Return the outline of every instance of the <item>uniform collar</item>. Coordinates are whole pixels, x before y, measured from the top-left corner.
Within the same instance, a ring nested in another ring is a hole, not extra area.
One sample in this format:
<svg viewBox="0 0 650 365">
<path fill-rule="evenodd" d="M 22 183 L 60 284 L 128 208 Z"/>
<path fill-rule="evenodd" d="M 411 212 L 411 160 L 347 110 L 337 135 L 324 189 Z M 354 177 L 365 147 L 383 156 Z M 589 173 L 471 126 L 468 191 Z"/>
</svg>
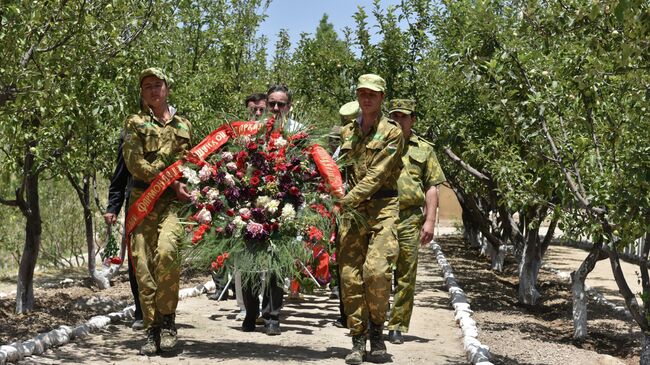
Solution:
<svg viewBox="0 0 650 365">
<path fill-rule="evenodd" d="M 151 109 L 149 109 L 149 115 L 151 116 L 152 120 L 156 121 L 159 125 L 164 126 L 168 124 L 173 120 L 176 115 L 177 110 L 176 109 L 176 108 L 171 105 L 168 105 L 168 110 L 170 114 L 170 118 L 164 123 L 156 118 Z"/>
<path fill-rule="evenodd" d="M 379 112 L 376 123 L 374 123 L 372 128 L 370 129 L 366 135 L 367 136 L 373 135 L 377 130 L 377 129 L 383 118 L 383 112 Z M 364 137 L 361 127 L 362 119 L 362 115 L 358 115 L 357 119 L 355 124 L 356 132 L 360 137 Z"/>
<path fill-rule="evenodd" d="M 411 135 L 408 142 L 417 145 L 419 140 L 417 136 L 411 130 Z"/>
</svg>

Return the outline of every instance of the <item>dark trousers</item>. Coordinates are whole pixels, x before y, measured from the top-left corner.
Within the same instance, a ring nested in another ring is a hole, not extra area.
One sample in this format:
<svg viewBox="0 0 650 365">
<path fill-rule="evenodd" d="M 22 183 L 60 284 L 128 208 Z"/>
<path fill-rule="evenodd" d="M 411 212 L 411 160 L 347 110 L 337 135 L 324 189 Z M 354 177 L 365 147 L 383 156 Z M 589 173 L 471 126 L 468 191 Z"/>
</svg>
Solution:
<svg viewBox="0 0 650 365">
<path fill-rule="evenodd" d="M 138 290 L 138 286 L 134 270 L 132 265 L 132 261 L 129 256 L 128 263 L 128 273 L 130 285 L 134 300 L 135 304 L 135 308 L 134 317 L 135 320 L 142 320 L 143 316 L 139 298 Z"/>
<path fill-rule="evenodd" d="M 278 285 L 277 277 L 271 277 L 266 283 L 264 290 L 262 304 L 262 318 L 269 320 L 274 320 L 279 321 L 280 312 L 283 302 L 284 289 Z M 258 291 L 253 288 L 252 286 L 244 284 L 242 290 L 244 305 L 246 309 L 246 322 L 255 321 L 259 314 L 259 302 Z"/>
</svg>

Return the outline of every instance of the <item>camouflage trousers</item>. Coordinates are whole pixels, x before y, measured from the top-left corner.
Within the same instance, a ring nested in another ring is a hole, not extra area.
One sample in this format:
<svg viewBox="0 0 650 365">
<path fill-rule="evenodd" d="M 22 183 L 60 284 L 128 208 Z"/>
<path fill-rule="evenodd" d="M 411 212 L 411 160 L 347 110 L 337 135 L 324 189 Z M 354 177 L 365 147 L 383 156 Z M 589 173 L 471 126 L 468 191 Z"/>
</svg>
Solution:
<svg viewBox="0 0 650 365">
<path fill-rule="evenodd" d="M 392 274 L 391 270 L 398 253 L 398 246 L 396 232 L 396 225 L 398 220 L 399 208 L 397 197 L 363 202 L 356 210 L 356 214 L 347 213 L 342 216 L 339 229 L 340 243 L 337 259 L 340 266 L 341 280 L 340 284 L 345 312 L 348 316 L 347 323 L 351 336 L 361 335 L 366 333 L 370 321 L 378 325 L 383 325 L 389 305 Z"/>
<path fill-rule="evenodd" d="M 390 330 L 397 330 L 403 332 L 408 332 L 411 317 L 413 309 L 419 245 L 420 231 L 424 218 L 420 207 L 400 210 L 400 221 L 397 228 L 399 247 L 399 253 L 394 273 L 396 284 L 391 313 L 387 328 Z"/>
<path fill-rule="evenodd" d="M 143 320 L 145 328 L 160 326 L 162 316 L 175 313 L 178 301 L 180 270 L 180 255 L 178 247 L 178 243 L 182 229 L 170 197 L 166 193 L 157 201 L 153 210 L 133 231 L 130 244 L 139 291 L 139 298 L 143 314 Z M 141 194 L 132 194 L 132 202 L 136 200 Z"/>
</svg>

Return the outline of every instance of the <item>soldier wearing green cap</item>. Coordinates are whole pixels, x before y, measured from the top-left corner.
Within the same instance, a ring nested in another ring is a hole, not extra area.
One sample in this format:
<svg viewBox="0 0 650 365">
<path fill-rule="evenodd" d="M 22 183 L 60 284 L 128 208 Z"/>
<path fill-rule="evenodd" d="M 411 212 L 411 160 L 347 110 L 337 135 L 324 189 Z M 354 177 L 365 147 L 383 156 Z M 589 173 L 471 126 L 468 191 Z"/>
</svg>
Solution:
<svg viewBox="0 0 650 365">
<path fill-rule="evenodd" d="M 340 243 L 337 259 L 340 264 L 342 296 L 353 345 L 352 350 L 345 358 L 347 364 L 362 364 L 365 355 L 366 339 L 370 339 L 370 356 L 386 355 L 386 347 L 382 338 L 383 326 L 388 308 L 391 285 L 391 267 L 397 258 L 398 246 L 395 228 L 399 211 L 397 182 L 402 165 L 401 160 L 404 141 L 399 125 L 382 114 L 381 110 L 386 83 L 379 75 L 366 74 L 359 77 L 356 93 L 361 112 L 356 121 L 341 128 L 341 164 L 349 191 L 340 202 L 341 210 L 339 233 Z"/>
<path fill-rule="evenodd" d="M 341 119 L 341 124 L 344 125 L 356 120 L 361 111 L 357 100 L 355 100 L 345 104 L 341 106 L 339 110 L 339 114 Z"/>
<path fill-rule="evenodd" d="M 389 102 L 389 113 L 391 118 L 400 124 L 406 144 L 402 160 L 404 166 L 401 172 L 398 182 L 399 201 L 400 205 L 397 229 L 399 245 L 399 254 L 395 269 L 395 279 L 396 285 L 390 319 L 388 320 L 389 342 L 396 344 L 403 343 L 402 332 L 408 332 L 410 320 L 413 309 L 414 294 L 418 257 L 418 246 L 427 244 L 433 239 L 438 201 L 438 190 L 437 186 L 445 181 L 444 175 L 431 145 L 413 133 L 412 128 L 416 120 L 416 104 L 414 100 L 406 99 L 394 99 Z"/>
<path fill-rule="evenodd" d="M 140 352 L 145 355 L 151 355 L 160 350 L 171 350 L 177 342 L 177 333 L 175 325 L 175 313 L 178 301 L 180 266 L 180 258 L 178 248 L 178 240 L 182 231 L 177 214 L 177 200 L 189 201 L 189 194 L 183 182 L 175 181 L 154 204 L 153 209 L 133 231 L 130 243 L 130 251 L 134 264 L 147 339 Z M 166 168 L 168 163 L 182 158 L 191 146 L 191 125 L 188 120 L 177 115 L 175 110 L 167 101 L 171 80 L 160 68 L 149 68 L 142 71 L 139 78 L 142 109 L 140 113 L 128 117 L 125 127 L 125 138 L 123 152 L 126 165 L 133 178 L 133 187 L 128 204 L 135 202 L 144 192 L 155 177 Z"/>
</svg>

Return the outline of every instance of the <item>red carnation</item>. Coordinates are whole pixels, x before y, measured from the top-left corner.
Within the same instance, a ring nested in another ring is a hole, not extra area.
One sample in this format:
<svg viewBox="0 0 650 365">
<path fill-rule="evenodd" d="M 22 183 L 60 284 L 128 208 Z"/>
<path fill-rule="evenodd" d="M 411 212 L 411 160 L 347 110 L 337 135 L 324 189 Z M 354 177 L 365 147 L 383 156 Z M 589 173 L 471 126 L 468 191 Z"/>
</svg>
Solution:
<svg viewBox="0 0 650 365">
<path fill-rule="evenodd" d="M 250 213 L 241 213 L 240 216 L 242 220 L 247 221 L 250 219 L 251 215 Z"/>
<path fill-rule="evenodd" d="M 300 194 L 300 190 L 297 187 L 293 186 L 289 189 L 289 193 L 292 195 L 297 196 Z"/>
<path fill-rule="evenodd" d="M 258 144 L 252 141 L 247 144 L 247 149 L 251 151 L 255 151 L 258 147 Z"/>
<path fill-rule="evenodd" d="M 266 175 L 264 178 L 264 180 L 267 184 L 275 181 L 275 176 L 271 175 Z"/>
<path fill-rule="evenodd" d="M 192 240 L 192 243 L 195 244 L 199 242 L 202 238 L 205 232 L 210 226 L 207 224 L 201 224 L 198 228 L 194 233 Z"/>
<path fill-rule="evenodd" d="M 252 175 L 257 177 L 261 176 L 262 172 L 261 170 L 254 170 Z"/>
<path fill-rule="evenodd" d="M 219 255 L 218 257 L 217 255 L 216 261 L 219 266 L 219 267 L 223 266 L 225 259 L 223 255 Z"/>
<path fill-rule="evenodd" d="M 235 211 L 231 208 L 227 210 L 226 213 L 228 216 L 233 217 L 235 215 Z"/>
<path fill-rule="evenodd" d="M 250 184 L 253 186 L 257 186 L 259 185 L 261 181 L 259 177 L 257 176 L 252 176 L 250 180 Z"/>
<path fill-rule="evenodd" d="M 312 242 L 316 242 L 321 241 L 324 235 L 322 231 L 316 227 L 312 225 L 309 229 L 308 234 L 309 240 Z"/>
</svg>

